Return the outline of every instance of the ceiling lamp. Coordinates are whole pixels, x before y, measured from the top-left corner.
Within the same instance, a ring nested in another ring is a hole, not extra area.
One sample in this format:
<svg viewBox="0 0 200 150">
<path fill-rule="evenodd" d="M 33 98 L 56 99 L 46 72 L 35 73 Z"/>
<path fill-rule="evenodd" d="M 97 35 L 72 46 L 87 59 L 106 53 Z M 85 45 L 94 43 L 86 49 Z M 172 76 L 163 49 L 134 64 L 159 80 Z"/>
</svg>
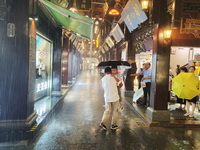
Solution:
<svg viewBox="0 0 200 150">
<path fill-rule="evenodd" d="M 120 14 L 118 10 L 114 9 L 112 9 L 107 13 L 110 15 L 119 15 Z"/>
</svg>

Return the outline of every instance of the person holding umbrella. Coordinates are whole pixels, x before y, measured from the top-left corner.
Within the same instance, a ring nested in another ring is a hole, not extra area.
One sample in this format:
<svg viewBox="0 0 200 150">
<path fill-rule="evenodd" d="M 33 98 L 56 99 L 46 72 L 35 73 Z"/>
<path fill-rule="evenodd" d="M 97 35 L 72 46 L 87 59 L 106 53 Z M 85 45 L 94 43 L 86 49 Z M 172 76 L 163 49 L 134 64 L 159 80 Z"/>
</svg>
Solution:
<svg viewBox="0 0 200 150">
<path fill-rule="evenodd" d="M 105 109 L 101 122 L 99 126 L 104 130 L 106 131 L 107 129 L 106 125 L 107 125 L 109 121 L 110 115 L 112 113 L 111 129 L 114 130 L 116 130 L 118 127 L 117 123 L 118 117 L 119 98 L 119 96 L 117 86 L 117 80 L 115 76 L 113 75 L 112 74 L 111 69 L 110 67 L 106 67 L 105 70 L 105 75 L 102 79 L 102 86 L 104 91 Z"/>
<path fill-rule="evenodd" d="M 184 116 L 188 116 L 192 118 L 194 117 L 194 113 L 196 105 L 196 104 L 198 97 L 199 96 L 195 96 L 195 97 L 189 100 L 186 100 L 186 114 L 184 114 Z M 189 72 L 192 73 L 196 72 L 195 71 L 195 67 L 194 66 L 190 66 L 189 68 Z M 192 104 L 192 111 L 190 114 L 190 107 Z"/>
<path fill-rule="evenodd" d="M 121 112 L 124 108 L 123 107 L 123 103 L 121 97 L 121 91 L 120 90 L 123 85 L 122 80 L 121 82 L 120 77 L 118 73 L 118 69 L 116 65 L 114 66 L 112 66 L 111 69 L 112 73 L 117 79 L 116 78 L 117 84 L 118 92 L 120 99 L 119 98 L 120 105 L 119 109 Z"/>
<path fill-rule="evenodd" d="M 186 100 L 187 99 L 180 98 L 177 96 L 176 95 L 177 101 L 178 104 L 179 102 L 180 106 L 178 109 L 181 110 L 185 110 Z M 183 73 L 187 73 L 188 71 L 189 70 L 185 67 L 181 67 L 180 69 L 180 73 L 183 72 Z"/>
</svg>

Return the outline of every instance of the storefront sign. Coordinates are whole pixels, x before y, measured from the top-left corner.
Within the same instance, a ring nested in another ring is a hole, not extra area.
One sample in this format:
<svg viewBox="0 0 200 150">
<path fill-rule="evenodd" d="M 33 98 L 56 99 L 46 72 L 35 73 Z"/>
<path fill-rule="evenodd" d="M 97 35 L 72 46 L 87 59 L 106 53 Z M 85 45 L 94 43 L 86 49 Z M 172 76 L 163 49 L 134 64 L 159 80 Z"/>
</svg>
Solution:
<svg viewBox="0 0 200 150">
<path fill-rule="evenodd" d="M 35 84 L 36 72 L 35 74 L 36 70 L 36 39 L 34 37 L 30 37 L 29 42 L 30 46 L 29 47 L 29 81 L 28 90 L 29 92 L 33 92 L 35 89 Z"/>
<path fill-rule="evenodd" d="M 14 37 L 15 35 L 15 24 L 13 23 L 8 23 L 7 26 L 7 36 L 10 37 Z"/>
<path fill-rule="evenodd" d="M 39 92 L 47 89 L 48 87 L 48 85 L 46 81 L 44 82 L 38 83 L 37 86 L 36 92 Z"/>
<path fill-rule="evenodd" d="M 121 14 L 122 18 L 126 24 L 129 30 L 129 32 L 131 32 L 138 27 L 138 25 L 146 20 L 147 20 L 147 16 L 146 15 L 142 9 L 140 4 L 138 0 L 129 0 Z"/>
<path fill-rule="evenodd" d="M 91 7 L 91 0 L 76 0 L 76 5 L 77 9 L 82 10 L 89 10 Z"/>
</svg>

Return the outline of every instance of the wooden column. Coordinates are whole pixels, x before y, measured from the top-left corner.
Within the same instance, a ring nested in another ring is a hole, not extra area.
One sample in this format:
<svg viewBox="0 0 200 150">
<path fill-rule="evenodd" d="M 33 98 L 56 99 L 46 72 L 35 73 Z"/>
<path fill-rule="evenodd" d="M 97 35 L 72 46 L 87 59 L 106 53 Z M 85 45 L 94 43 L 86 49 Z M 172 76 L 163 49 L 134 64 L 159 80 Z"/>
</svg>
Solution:
<svg viewBox="0 0 200 150">
<path fill-rule="evenodd" d="M 154 30 L 154 43 L 152 59 L 152 77 L 151 94 L 150 105 L 153 109 L 158 110 L 167 110 L 168 95 L 169 75 L 170 54 L 170 41 L 167 43 L 164 42 L 163 38 L 160 37 L 163 33 L 164 28 L 161 27 L 159 28 L 158 24 L 156 24 Z"/>
<path fill-rule="evenodd" d="M 155 23 L 153 40 L 154 40 L 153 46 L 152 65 L 152 78 L 151 87 L 150 106 L 147 110 L 147 116 L 153 121 L 169 121 L 170 119 L 170 114 L 168 110 L 167 111 L 168 93 L 169 72 L 170 56 L 170 41 L 164 41 L 163 36 L 163 32 L 164 30 L 167 26 L 166 18 L 167 8 L 167 0 L 161 0 L 163 1 L 158 0 L 154 0 L 153 3 L 154 8 L 153 11 L 153 20 Z"/>
<path fill-rule="evenodd" d="M 74 44 L 70 43 L 70 46 L 68 58 L 68 83 L 71 84 L 72 84 L 72 75 L 73 69 L 72 71 L 73 65 L 73 45 Z"/>
<path fill-rule="evenodd" d="M 55 34 L 53 38 L 53 43 L 54 41 L 53 48 L 53 73 L 52 80 L 53 78 L 52 87 L 52 95 L 61 95 L 61 81 L 62 83 L 61 78 L 61 57 L 62 59 L 61 44 L 62 30 L 59 28 L 57 28 L 53 31 Z"/>
<path fill-rule="evenodd" d="M 62 83 L 63 85 L 67 85 L 68 83 L 68 59 L 69 51 L 68 53 L 69 45 L 69 40 L 66 36 L 64 39 L 63 37 L 63 45 L 62 60 Z"/>
</svg>

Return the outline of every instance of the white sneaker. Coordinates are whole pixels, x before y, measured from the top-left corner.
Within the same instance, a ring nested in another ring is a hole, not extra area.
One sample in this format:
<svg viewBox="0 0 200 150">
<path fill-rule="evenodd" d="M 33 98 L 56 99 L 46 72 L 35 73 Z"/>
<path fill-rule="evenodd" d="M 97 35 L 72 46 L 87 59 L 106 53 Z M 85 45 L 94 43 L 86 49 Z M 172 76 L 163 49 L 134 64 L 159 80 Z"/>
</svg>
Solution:
<svg viewBox="0 0 200 150">
<path fill-rule="evenodd" d="M 189 116 L 189 113 L 185 113 L 187 114 L 184 114 L 184 116 Z"/>
<path fill-rule="evenodd" d="M 194 114 L 190 114 L 189 117 L 192 118 L 194 117 Z"/>
</svg>

